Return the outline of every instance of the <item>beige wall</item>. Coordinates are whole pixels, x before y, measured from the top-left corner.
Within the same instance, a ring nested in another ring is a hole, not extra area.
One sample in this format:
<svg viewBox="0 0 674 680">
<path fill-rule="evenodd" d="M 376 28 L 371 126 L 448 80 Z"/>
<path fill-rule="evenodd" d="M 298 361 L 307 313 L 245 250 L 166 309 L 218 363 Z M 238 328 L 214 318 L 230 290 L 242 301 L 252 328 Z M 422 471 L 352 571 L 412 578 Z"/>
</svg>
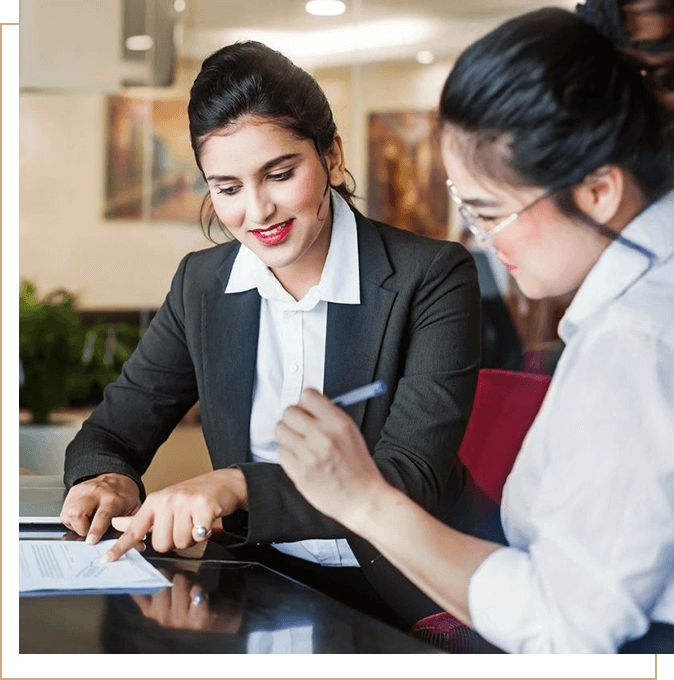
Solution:
<svg viewBox="0 0 674 680">
<path fill-rule="evenodd" d="M 78 294 L 81 307 L 110 309 L 153 308 L 161 304 L 180 259 L 186 253 L 209 245 L 196 225 L 102 219 L 105 161 L 105 96 L 101 94 L 40 93 L 26 92 L 20 98 L 20 278 L 33 281 L 43 293 L 65 286 Z M 339 129 L 344 139 L 348 165 L 357 180 L 359 194 L 365 197 L 367 190 L 367 115 L 373 111 L 436 107 L 442 84 L 449 70 L 449 62 L 420 66 L 406 61 L 321 70 L 316 75 L 332 104 Z M 191 78 L 183 78 L 170 92 L 186 94 Z"/>
<path fill-rule="evenodd" d="M 111 221 L 103 219 L 105 96 L 97 94 L 27 94 L 22 95 L 20 101 L 20 277 L 32 280 L 42 292 L 65 286 L 78 293 L 82 308 L 121 308 L 156 307 L 163 300 L 173 272 L 183 254 L 207 244 L 198 227 L 172 223 L 167 225 L 136 221 Z"/>
</svg>

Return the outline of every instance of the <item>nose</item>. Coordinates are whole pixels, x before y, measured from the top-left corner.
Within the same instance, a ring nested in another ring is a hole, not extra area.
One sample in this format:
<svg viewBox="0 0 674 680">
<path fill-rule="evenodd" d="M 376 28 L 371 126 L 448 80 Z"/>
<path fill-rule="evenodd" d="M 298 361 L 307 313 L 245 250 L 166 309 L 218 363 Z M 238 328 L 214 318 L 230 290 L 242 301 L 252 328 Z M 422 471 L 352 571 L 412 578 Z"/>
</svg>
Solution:
<svg viewBox="0 0 674 680">
<path fill-rule="evenodd" d="M 276 207 L 270 192 L 261 187 L 251 187 L 247 193 L 246 208 L 246 216 L 249 221 L 257 225 L 266 225 L 275 213 Z"/>
</svg>

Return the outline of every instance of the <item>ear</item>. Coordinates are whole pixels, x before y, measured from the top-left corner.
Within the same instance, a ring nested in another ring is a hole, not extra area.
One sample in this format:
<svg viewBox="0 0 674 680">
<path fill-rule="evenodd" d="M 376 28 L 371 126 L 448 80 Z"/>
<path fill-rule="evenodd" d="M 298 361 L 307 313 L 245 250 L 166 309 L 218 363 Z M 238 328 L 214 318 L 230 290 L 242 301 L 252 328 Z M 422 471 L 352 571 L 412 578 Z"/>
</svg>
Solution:
<svg viewBox="0 0 674 680">
<path fill-rule="evenodd" d="M 343 144 L 340 136 L 336 133 L 332 145 L 325 156 L 328 172 L 330 186 L 339 186 L 345 181 L 345 161 L 343 149 Z"/>
<path fill-rule="evenodd" d="M 624 170 L 615 165 L 606 165 L 587 175 L 580 184 L 573 189 L 573 196 L 578 208 L 596 222 L 607 225 L 613 220 L 618 213 L 624 198 L 626 179 Z"/>
</svg>

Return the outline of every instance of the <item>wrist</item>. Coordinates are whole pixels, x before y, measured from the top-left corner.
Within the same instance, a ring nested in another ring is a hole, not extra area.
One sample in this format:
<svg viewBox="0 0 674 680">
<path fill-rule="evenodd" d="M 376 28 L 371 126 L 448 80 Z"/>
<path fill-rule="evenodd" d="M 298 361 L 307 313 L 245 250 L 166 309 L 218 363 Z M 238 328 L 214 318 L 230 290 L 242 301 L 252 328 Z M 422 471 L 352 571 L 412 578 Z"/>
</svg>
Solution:
<svg viewBox="0 0 674 680">
<path fill-rule="evenodd" d="M 121 473 L 111 472 L 107 472 L 88 479 L 98 482 L 106 484 L 113 488 L 127 491 L 132 494 L 137 494 L 140 499 L 141 490 L 137 482 L 131 476 Z"/>
<path fill-rule="evenodd" d="M 235 499 L 237 509 L 248 510 L 248 500 L 247 485 L 245 477 L 242 471 L 237 466 L 216 471 L 222 476 L 227 489 L 231 492 Z"/>
<path fill-rule="evenodd" d="M 382 478 L 381 483 L 372 486 L 366 494 L 362 495 L 352 507 L 345 510 L 343 523 L 353 532 L 368 540 L 371 533 L 377 534 L 377 525 L 381 522 L 385 523 L 393 508 L 407 498 L 404 494 L 384 480 Z"/>
</svg>

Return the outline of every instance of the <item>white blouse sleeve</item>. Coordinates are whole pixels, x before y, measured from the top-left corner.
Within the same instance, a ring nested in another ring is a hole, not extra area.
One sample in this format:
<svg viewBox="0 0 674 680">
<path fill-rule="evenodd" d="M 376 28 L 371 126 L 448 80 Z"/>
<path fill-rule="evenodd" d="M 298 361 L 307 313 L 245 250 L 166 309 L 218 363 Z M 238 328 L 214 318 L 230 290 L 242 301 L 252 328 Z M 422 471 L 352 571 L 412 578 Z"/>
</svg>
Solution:
<svg viewBox="0 0 674 680">
<path fill-rule="evenodd" d="M 604 330 L 575 347 L 567 347 L 543 409 L 528 436 L 507 484 L 504 523 L 510 546 L 493 553 L 474 573 L 469 586 L 469 608 L 475 628 L 488 640 L 509 652 L 550 653 L 615 652 L 625 641 L 643 636 L 652 620 L 674 621 L 674 348 L 670 340 L 617 327 L 612 333 Z"/>
</svg>

